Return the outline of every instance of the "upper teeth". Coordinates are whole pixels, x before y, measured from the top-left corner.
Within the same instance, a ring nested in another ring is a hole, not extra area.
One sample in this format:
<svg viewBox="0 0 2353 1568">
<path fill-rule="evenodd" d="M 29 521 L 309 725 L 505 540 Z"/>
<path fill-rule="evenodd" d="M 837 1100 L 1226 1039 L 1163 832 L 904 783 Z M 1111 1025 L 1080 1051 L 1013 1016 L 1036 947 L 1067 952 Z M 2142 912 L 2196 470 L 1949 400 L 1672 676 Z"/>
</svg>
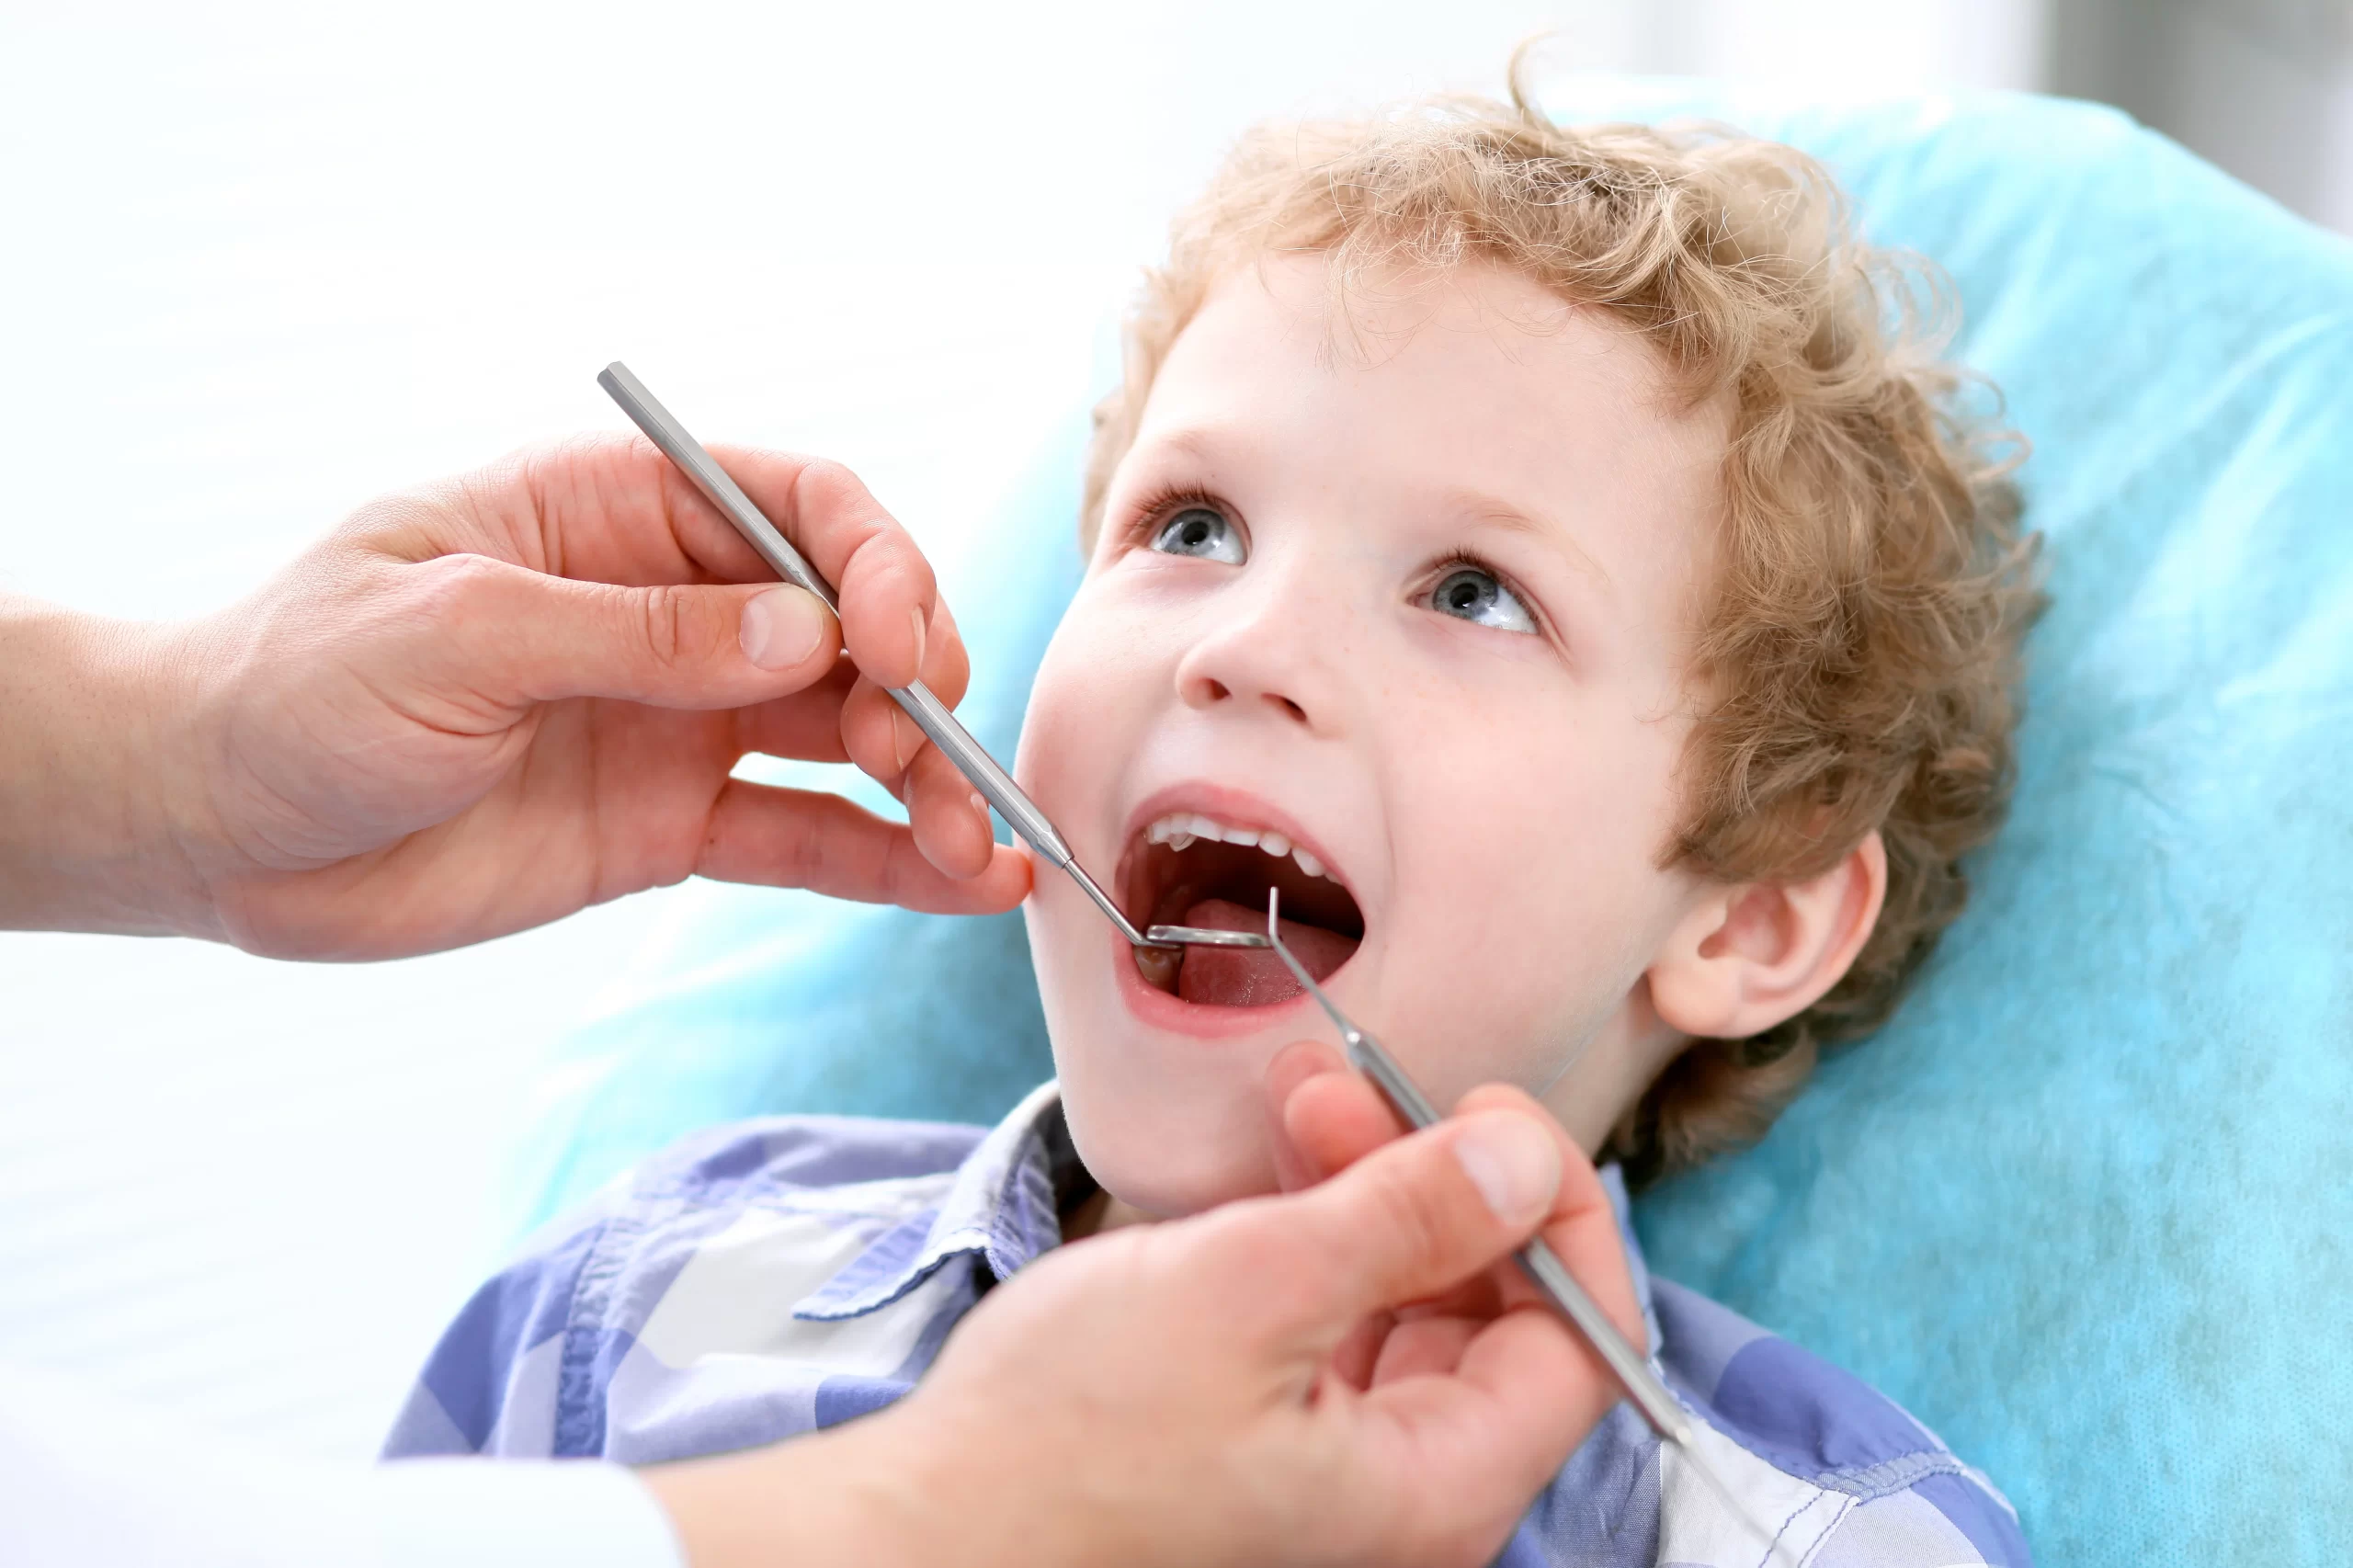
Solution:
<svg viewBox="0 0 2353 1568">
<path fill-rule="evenodd" d="M 1279 831 L 1228 826 L 1200 813 L 1176 812 L 1154 821 L 1147 830 L 1147 842 L 1165 843 L 1181 852 L 1198 840 L 1253 846 L 1277 858 L 1288 855 L 1310 876 L 1324 877 L 1328 875 L 1321 860 L 1303 846 L 1295 845 Z"/>
</svg>

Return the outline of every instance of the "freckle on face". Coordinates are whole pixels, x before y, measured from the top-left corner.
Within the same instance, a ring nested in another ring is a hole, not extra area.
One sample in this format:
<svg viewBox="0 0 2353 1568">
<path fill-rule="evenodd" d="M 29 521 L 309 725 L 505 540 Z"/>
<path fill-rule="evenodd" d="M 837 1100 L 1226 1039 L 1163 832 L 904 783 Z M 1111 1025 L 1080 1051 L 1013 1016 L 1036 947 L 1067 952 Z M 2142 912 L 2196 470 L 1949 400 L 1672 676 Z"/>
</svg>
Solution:
<svg viewBox="0 0 2353 1568">
<path fill-rule="evenodd" d="M 1681 686 L 1726 427 L 1722 409 L 1672 415 L 1646 348 L 1514 276 L 1484 268 L 1351 300 L 1354 335 L 1336 335 L 1320 260 L 1285 257 L 1225 279 L 1170 349 L 1112 485 L 1089 574 L 1043 662 L 1023 733 L 1019 774 L 1098 878 L 1134 859 L 1143 812 L 1172 790 L 1215 790 L 1233 814 L 1279 813 L 1313 844 L 1362 913 L 1363 939 L 1329 982 L 1336 999 L 1387 1041 L 1441 1104 L 1490 1078 L 1539 1087 L 1619 1013 L 1688 894 L 1656 862 L 1674 824 L 1674 770 L 1689 727 Z M 1123 984 L 1133 960 L 1067 880 L 1045 877 L 1028 907 L 1032 949 L 1074 1135 L 1091 1169 L 1115 1195 L 1152 1212 L 1178 1212 L 1267 1187 L 1274 1171 L 1261 1075 L 1283 1044 L 1329 1033 L 1317 1017 L 1288 1005 L 1222 1021 L 1214 1039 L 1145 1017 Z M 1238 562 L 1192 558 L 1152 549 L 1153 496 L 1205 497 L 1248 544 Z M 1535 633 L 1441 613 L 1432 590 L 1455 556 L 1471 555 L 1530 607 Z"/>
</svg>

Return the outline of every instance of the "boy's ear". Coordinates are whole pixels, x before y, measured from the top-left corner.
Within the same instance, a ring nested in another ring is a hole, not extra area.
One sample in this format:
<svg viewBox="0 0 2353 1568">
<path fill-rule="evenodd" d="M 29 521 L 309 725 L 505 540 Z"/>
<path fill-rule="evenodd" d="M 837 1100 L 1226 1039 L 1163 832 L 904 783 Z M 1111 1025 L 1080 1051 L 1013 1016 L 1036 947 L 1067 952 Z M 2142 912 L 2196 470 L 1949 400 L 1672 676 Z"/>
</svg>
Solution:
<svg viewBox="0 0 2353 1568">
<path fill-rule="evenodd" d="M 1806 881 L 1713 886 L 1677 926 L 1647 974 L 1653 1003 L 1662 1021 L 1687 1037 L 1742 1039 L 1772 1028 L 1809 1007 L 1842 979 L 1876 924 L 1887 888 L 1887 860 L 1881 835 L 1874 830 L 1828 870 Z"/>
</svg>

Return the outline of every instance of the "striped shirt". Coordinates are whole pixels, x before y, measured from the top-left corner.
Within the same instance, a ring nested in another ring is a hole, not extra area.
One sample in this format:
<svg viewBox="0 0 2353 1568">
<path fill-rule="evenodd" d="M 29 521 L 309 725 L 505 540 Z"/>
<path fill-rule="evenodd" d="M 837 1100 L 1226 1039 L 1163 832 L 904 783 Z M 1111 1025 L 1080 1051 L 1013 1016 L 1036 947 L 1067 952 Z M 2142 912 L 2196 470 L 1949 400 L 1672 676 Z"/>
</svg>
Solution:
<svg viewBox="0 0 2353 1568">
<path fill-rule="evenodd" d="M 981 1294 L 1062 1241 L 1060 1213 L 1092 1187 L 1072 1148 L 1057 1093 L 1046 1085 L 994 1129 L 828 1117 L 770 1118 L 710 1131 L 683 1142 L 537 1236 L 469 1301 L 433 1352 L 386 1445 L 387 1458 L 443 1454 L 604 1457 L 634 1465 L 756 1445 L 836 1424 L 885 1406 L 907 1392 Z M 1695 1415 L 1701 1443 L 1751 1514 L 1778 1527 L 1789 1560 L 1813 1568 L 2023 1568 L 2029 1557 L 2007 1501 L 1922 1425 L 1860 1381 L 1695 1293 L 1648 1276 L 1628 1220 L 1622 1181 L 1605 1169 L 1658 1369 Z M 1597 1427 L 1534 1504 L 1497 1561 L 1507 1568 L 1553 1564 L 1758 1568 L 1765 1550 L 1623 1403 Z"/>
</svg>

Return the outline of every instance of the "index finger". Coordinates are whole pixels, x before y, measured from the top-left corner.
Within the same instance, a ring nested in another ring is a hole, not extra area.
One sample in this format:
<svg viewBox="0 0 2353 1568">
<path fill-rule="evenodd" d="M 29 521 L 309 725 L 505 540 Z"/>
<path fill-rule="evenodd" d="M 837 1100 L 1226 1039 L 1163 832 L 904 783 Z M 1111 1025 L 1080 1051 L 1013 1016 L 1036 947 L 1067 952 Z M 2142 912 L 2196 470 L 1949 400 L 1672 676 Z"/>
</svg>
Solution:
<svg viewBox="0 0 2353 1568">
<path fill-rule="evenodd" d="M 1267 1077 L 1268 1095 L 1277 1109 L 1288 1159 L 1281 1163 L 1295 1167 L 1300 1179 L 1286 1185 L 1306 1185 L 1324 1180 L 1409 1130 L 1368 1078 L 1347 1068 L 1338 1051 L 1320 1041 L 1302 1041 L 1286 1048 L 1271 1062 Z"/>
<path fill-rule="evenodd" d="M 714 456 L 836 593 L 846 645 L 860 671 L 882 687 L 904 687 L 916 680 L 926 666 L 945 676 L 962 660 L 943 660 L 926 646 L 932 638 L 956 639 L 952 619 L 939 615 L 937 583 L 932 568 L 915 543 L 848 469 L 831 460 L 732 449 L 713 449 Z M 937 694 L 951 706 L 961 695 L 961 680 L 949 678 Z"/>
</svg>

